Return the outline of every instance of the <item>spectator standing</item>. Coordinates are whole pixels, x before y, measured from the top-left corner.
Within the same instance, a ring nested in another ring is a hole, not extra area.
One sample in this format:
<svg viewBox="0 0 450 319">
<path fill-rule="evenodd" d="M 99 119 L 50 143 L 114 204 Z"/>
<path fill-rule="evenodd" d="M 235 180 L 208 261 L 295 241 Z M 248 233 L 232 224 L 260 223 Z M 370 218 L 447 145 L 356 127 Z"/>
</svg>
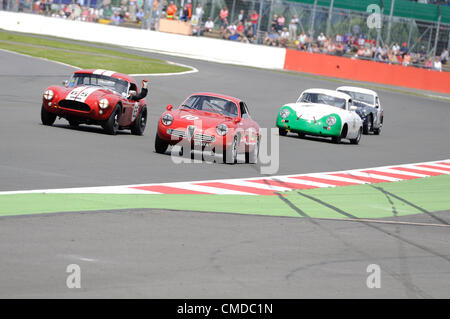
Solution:
<svg viewBox="0 0 450 319">
<path fill-rule="evenodd" d="M 200 25 L 202 20 L 202 19 L 204 12 L 204 11 L 200 2 L 199 2 L 195 10 L 195 15 L 196 15 L 199 22 Z"/>
<path fill-rule="evenodd" d="M 228 20 L 227 20 L 229 12 L 228 11 L 226 6 L 224 6 L 220 12 L 220 18 L 221 22 L 220 26 L 222 28 L 220 29 L 225 28 L 228 26 Z"/>
<path fill-rule="evenodd" d="M 402 45 L 401 50 L 400 48 L 400 53 L 402 57 L 403 60 L 405 56 L 407 53 L 408 55 L 409 49 L 406 42 L 405 41 Z"/>
<path fill-rule="evenodd" d="M 284 27 L 285 22 L 285 18 L 282 14 L 278 17 L 277 22 L 277 31 L 282 31 Z"/>
<path fill-rule="evenodd" d="M 259 15 L 256 10 L 254 10 L 252 16 L 251 14 L 251 18 L 252 28 L 253 36 L 256 36 L 257 34 L 258 25 Z"/>
<path fill-rule="evenodd" d="M 245 14 L 243 9 L 241 9 L 239 14 L 238 17 L 238 21 L 240 21 L 244 26 L 245 22 Z"/>
<path fill-rule="evenodd" d="M 295 41 L 297 37 L 297 29 L 299 21 L 297 15 L 293 15 L 293 16 L 290 22 L 289 27 L 289 40 L 291 41 Z"/>
<path fill-rule="evenodd" d="M 321 32 L 317 39 L 319 47 L 323 47 L 324 45 L 325 40 L 326 42 L 326 38 L 324 34 L 322 33 Z"/>
</svg>

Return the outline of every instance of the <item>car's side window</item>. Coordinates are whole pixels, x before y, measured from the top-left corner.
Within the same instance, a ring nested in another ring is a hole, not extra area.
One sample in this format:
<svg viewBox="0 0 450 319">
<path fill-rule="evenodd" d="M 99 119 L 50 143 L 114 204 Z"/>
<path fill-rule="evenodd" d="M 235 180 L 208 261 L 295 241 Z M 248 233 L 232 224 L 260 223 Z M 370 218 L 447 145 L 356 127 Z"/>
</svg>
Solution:
<svg viewBox="0 0 450 319">
<path fill-rule="evenodd" d="M 376 105 L 375 103 L 376 108 L 379 108 L 380 106 L 380 102 L 378 97 L 376 97 Z"/>
<path fill-rule="evenodd" d="M 248 118 L 250 117 L 247 106 L 246 105 L 244 102 L 241 102 L 239 103 L 240 107 L 241 117 L 244 118 Z"/>
</svg>

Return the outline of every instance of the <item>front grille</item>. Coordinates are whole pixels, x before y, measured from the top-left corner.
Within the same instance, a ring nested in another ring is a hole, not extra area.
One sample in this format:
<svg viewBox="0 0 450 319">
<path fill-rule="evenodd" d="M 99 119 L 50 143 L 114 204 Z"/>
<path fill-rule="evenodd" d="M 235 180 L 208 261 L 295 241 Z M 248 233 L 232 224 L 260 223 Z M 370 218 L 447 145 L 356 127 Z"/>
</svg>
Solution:
<svg viewBox="0 0 450 319">
<path fill-rule="evenodd" d="M 61 107 L 67 109 L 75 110 L 79 111 L 88 112 L 90 111 L 90 107 L 86 104 L 85 103 L 71 100 L 62 100 L 57 104 Z"/>
<path fill-rule="evenodd" d="M 185 132 L 181 130 L 169 129 L 167 130 L 167 134 L 178 137 L 184 138 L 185 136 Z"/>
<path fill-rule="evenodd" d="M 213 136 L 206 135 L 197 133 L 194 136 L 194 140 L 204 141 L 207 142 L 211 142 L 215 141 L 215 137 Z"/>
<path fill-rule="evenodd" d="M 198 141 L 209 142 L 213 142 L 217 139 L 214 136 L 206 135 L 200 133 L 196 133 L 193 139 Z M 167 129 L 167 134 L 181 138 L 185 138 L 186 136 L 186 132 L 182 130 L 171 129 Z"/>
</svg>

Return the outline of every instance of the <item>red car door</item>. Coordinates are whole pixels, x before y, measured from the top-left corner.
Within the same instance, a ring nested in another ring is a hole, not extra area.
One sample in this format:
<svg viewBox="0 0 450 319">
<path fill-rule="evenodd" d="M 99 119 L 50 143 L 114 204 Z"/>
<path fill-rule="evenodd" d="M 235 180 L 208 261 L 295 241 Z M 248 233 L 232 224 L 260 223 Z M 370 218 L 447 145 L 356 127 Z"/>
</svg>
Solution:
<svg viewBox="0 0 450 319">
<path fill-rule="evenodd" d="M 241 122 L 238 124 L 240 129 L 244 131 L 243 139 L 241 141 L 243 146 L 249 144 L 255 143 L 257 137 L 256 132 L 257 134 L 257 128 L 254 121 L 251 118 L 248 109 L 247 105 L 242 100 L 239 104 L 241 118 Z"/>
</svg>

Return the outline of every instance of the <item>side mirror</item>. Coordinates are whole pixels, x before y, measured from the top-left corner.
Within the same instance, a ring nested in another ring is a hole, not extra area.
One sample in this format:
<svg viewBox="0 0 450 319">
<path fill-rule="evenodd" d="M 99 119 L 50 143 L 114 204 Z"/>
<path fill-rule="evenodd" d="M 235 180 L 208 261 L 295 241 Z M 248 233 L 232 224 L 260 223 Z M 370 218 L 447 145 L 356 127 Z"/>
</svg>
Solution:
<svg viewBox="0 0 450 319">
<path fill-rule="evenodd" d="M 356 111 L 357 110 L 357 106 L 351 105 L 349 109 L 351 111 Z"/>
<path fill-rule="evenodd" d="M 173 105 L 169 104 L 170 105 L 167 105 L 166 109 L 169 111 L 173 109 Z"/>
<path fill-rule="evenodd" d="M 68 80 L 64 80 L 62 83 L 63 86 L 67 87 L 68 85 Z"/>
<path fill-rule="evenodd" d="M 233 122 L 236 124 L 240 122 L 241 122 L 241 117 L 236 117 Z"/>
</svg>

